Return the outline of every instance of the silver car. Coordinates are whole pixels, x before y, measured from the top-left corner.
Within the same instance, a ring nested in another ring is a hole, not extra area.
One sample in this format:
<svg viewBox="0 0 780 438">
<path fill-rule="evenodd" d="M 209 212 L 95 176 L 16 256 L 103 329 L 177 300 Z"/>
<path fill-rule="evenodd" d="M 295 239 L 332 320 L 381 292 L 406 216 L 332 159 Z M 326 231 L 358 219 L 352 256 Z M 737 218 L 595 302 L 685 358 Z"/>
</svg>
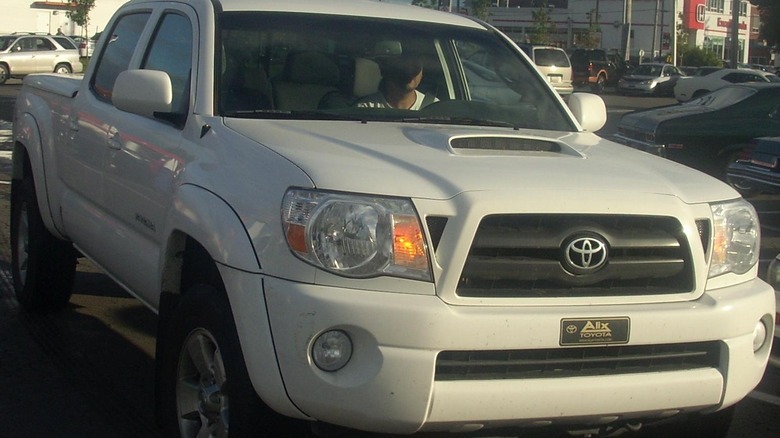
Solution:
<svg viewBox="0 0 780 438">
<path fill-rule="evenodd" d="M 66 36 L 32 35 L 10 35 L 0 36 L 0 84 L 4 83 L 10 78 L 19 78 L 32 73 L 52 72 L 65 74 L 82 72 L 83 66 L 79 58 L 79 51 L 75 42 Z"/>
</svg>

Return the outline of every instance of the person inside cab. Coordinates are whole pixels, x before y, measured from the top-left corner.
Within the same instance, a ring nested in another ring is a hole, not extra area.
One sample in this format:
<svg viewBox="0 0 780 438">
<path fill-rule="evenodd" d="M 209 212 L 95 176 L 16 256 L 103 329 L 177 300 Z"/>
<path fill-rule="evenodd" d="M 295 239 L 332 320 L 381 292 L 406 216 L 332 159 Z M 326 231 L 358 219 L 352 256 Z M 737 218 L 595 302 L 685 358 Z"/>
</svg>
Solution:
<svg viewBox="0 0 780 438">
<path fill-rule="evenodd" d="M 355 105 L 362 108 L 387 108 L 413 110 L 418 110 L 437 100 L 433 96 L 427 95 L 417 90 L 423 78 L 423 66 L 420 58 L 412 55 L 400 55 L 387 58 L 380 62 L 380 66 L 382 78 L 377 92 L 359 99 Z"/>
</svg>

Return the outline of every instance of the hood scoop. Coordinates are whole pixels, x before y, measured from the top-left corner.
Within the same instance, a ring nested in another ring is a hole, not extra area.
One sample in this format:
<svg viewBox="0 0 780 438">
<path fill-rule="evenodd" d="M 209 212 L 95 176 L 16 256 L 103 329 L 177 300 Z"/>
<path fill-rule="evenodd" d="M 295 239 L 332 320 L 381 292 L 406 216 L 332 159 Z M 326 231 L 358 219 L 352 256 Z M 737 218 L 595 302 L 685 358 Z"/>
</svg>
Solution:
<svg viewBox="0 0 780 438">
<path fill-rule="evenodd" d="M 450 139 L 450 145 L 455 153 L 464 154 L 483 154 L 486 152 L 491 152 L 495 154 L 522 154 L 531 153 L 535 155 L 540 153 L 554 155 L 563 154 L 580 156 L 567 146 L 557 142 L 544 139 L 521 137 L 480 136 L 478 137 L 461 137 Z"/>
</svg>

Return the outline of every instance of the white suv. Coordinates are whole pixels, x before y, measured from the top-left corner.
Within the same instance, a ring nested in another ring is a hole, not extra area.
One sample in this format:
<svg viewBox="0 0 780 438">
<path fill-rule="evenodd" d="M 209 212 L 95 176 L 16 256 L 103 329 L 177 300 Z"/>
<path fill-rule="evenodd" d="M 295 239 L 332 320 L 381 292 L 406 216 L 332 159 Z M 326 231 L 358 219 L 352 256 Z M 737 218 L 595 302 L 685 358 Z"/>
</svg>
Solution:
<svg viewBox="0 0 780 438">
<path fill-rule="evenodd" d="M 10 35 L 0 36 L 0 84 L 4 83 L 11 77 L 22 77 L 28 74 L 35 73 L 53 72 L 65 74 L 82 72 L 83 66 L 80 61 L 78 49 L 73 40 L 65 36 L 34 35 L 23 34 L 25 35 Z"/>
</svg>

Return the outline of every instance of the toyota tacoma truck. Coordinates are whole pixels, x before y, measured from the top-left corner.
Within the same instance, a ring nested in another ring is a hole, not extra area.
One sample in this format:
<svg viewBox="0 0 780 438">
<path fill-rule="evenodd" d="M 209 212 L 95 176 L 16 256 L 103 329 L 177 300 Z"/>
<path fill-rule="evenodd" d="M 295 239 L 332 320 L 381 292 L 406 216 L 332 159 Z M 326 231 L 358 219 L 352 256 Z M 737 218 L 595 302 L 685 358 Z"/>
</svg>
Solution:
<svg viewBox="0 0 780 438">
<path fill-rule="evenodd" d="M 773 289 L 756 276 L 761 231 L 755 210 L 729 186 L 681 165 L 602 139 L 594 133 L 607 121 L 603 99 L 590 93 L 573 93 L 566 105 L 515 43 L 490 25 L 466 16 L 374 1 L 134 0 L 119 8 L 102 34 L 84 77 L 37 74 L 26 78 L 15 105 L 12 193 L 12 271 L 17 300 L 28 311 L 63 309 L 68 302 L 78 260 L 88 258 L 158 315 L 156 410 L 161 427 L 180 436 L 282 436 L 286 428 L 327 435 L 343 429 L 398 434 L 423 432 L 470 433 L 546 428 L 595 435 L 647 429 L 725 436 L 734 407 L 762 378 L 773 340 L 775 305 Z M 419 111 L 391 105 L 383 75 L 400 65 L 419 65 L 409 85 Z M 382 103 L 371 107 L 355 103 L 368 99 Z"/>
</svg>

